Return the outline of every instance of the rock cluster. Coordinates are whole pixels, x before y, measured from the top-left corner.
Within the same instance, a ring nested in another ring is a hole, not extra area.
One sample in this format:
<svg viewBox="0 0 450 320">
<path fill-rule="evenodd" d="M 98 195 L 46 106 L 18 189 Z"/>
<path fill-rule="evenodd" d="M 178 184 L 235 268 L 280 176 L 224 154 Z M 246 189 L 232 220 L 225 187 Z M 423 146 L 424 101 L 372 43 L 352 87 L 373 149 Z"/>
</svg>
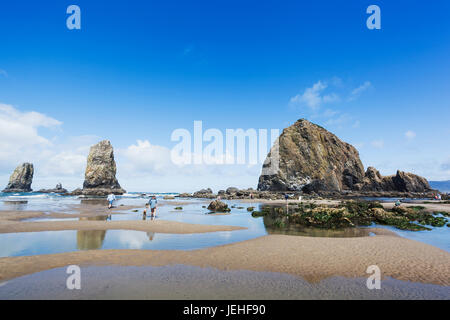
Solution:
<svg viewBox="0 0 450 320">
<path fill-rule="evenodd" d="M 262 174 L 259 179 L 258 190 L 263 191 L 301 191 L 306 193 L 343 192 L 353 191 L 360 192 L 411 192 L 415 193 L 432 191 L 426 179 L 410 173 L 398 171 L 396 175 L 384 177 L 375 169 L 370 166 L 365 173 L 357 150 L 351 145 L 342 141 L 332 133 L 323 128 L 304 119 L 300 119 L 293 125 L 283 130 L 278 140 L 277 149 L 272 148 L 263 167 L 274 159 L 274 153 L 278 150 L 279 162 L 278 173 L 270 175 Z"/>
<path fill-rule="evenodd" d="M 34 168 L 32 163 L 23 163 L 16 168 L 13 172 L 10 177 L 9 182 L 3 192 L 32 192 L 31 186 L 33 178 L 34 172 Z"/>
<path fill-rule="evenodd" d="M 194 192 L 192 196 L 196 198 L 213 198 L 217 197 L 213 194 L 213 192 L 211 188 L 206 188 L 208 189 L 202 189 L 198 191 Z"/>
<path fill-rule="evenodd" d="M 382 176 L 379 171 L 372 167 L 368 167 L 360 190 L 365 191 L 388 191 L 411 192 L 426 192 L 431 190 L 427 180 L 424 178 L 407 172 L 397 171 L 396 175 L 390 176 Z"/>
<path fill-rule="evenodd" d="M 44 193 L 67 193 L 67 190 L 64 188 L 63 188 L 61 183 L 59 183 L 54 187 L 56 188 L 50 189 L 42 189 L 37 192 Z"/>
</svg>

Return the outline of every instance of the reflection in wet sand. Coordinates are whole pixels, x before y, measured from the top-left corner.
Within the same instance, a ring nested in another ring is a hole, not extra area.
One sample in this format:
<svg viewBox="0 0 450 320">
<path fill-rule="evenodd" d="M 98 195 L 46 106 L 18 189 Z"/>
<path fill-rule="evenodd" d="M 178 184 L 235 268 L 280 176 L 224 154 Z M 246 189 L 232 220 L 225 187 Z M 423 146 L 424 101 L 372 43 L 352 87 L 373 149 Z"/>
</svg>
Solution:
<svg viewBox="0 0 450 320">
<path fill-rule="evenodd" d="M 6 201 L 3 201 L 3 203 L 7 208 L 9 210 L 25 210 L 26 206 L 27 208 L 28 201 L 26 200 L 10 200 Z"/>
<path fill-rule="evenodd" d="M 107 207 L 108 205 L 108 201 L 105 199 L 81 199 L 81 204 L 88 205 L 101 205 Z"/>
<path fill-rule="evenodd" d="M 263 220 L 265 228 L 269 234 L 275 234 L 294 235 L 298 236 L 319 237 L 365 237 L 370 235 L 370 230 L 363 228 L 354 228 L 332 229 L 323 229 L 303 226 L 298 224 L 286 224 L 281 227 L 277 224 L 277 220 L 275 220 L 269 216 L 264 216 Z"/>
<path fill-rule="evenodd" d="M 86 250 L 99 249 L 102 247 L 106 234 L 106 230 L 78 230 L 77 233 L 77 248 L 80 250 Z M 94 221 L 106 221 L 108 218 L 108 216 L 98 216 L 96 217 L 80 217 L 79 220 L 81 221 L 85 220 Z"/>
</svg>

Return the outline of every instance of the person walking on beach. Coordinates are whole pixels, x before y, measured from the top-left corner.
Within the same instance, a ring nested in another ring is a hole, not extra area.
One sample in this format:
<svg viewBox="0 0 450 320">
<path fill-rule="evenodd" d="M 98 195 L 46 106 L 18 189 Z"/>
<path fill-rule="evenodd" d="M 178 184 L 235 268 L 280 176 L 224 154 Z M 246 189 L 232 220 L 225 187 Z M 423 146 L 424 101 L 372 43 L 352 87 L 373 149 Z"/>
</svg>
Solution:
<svg viewBox="0 0 450 320">
<path fill-rule="evenodd" d="M 152 196 L 148 203 L 150 207 L 151 213 L 151 217 L 154 217 L 155 215 L 156 208 L 157 202 L 157 200 L 155 196 Z"/>
<path fill-rule="evenodd" d="M 113 203 L 116 199 L 115 195 L 111 193 L 111 195 L 110 193 L 107 197 L 108 205 L 108 209 L 111 209 L 113 205 Z"/>
</svg>

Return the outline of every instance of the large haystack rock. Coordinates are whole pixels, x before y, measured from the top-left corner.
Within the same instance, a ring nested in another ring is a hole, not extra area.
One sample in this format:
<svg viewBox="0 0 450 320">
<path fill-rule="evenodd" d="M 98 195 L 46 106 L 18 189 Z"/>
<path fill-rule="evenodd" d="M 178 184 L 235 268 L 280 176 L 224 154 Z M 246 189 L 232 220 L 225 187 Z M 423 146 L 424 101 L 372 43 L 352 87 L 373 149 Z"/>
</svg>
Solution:
<svg viewBox="0 0 450 320">
<path fill-rule="evenodd" d="M 283 130 L 279 138 L 278 143 L 273 146 L 263 166 L 263 174 L 259 177 L 258 190 L 265 191 L 300 191 L 307 192 L 336 191 L 340 192 L 351 190 L 365 192 L 371 192 L 375 191 L 419 193 L 432 191 L 426 179 L 408 172 L 397 171 L 397 175 L 389 176 L 383 176 L 374 167 L 369 167 L 365 173 L 357 150 L 349 144 L 342 141 L 333 134 L 323 128 L 304 119 L 301 119 L 291 126 Z M 264 169 L 275 160 L 278 159 L 278 171 L 273 174 L 265 174 Z M 274 154 L 278 153 L 278 158 Z"/>
<path fill-rule="evenodd" d="M 291 126 L 283 130 L 278 142 L 279 158 L 279 168 L 278 173 L 271 175 L 261 175 L 259 179 L 258 190 L 285 191 L 299 191 L 306 187 L 314 191 L 322 190 L 333 191 L 339 191 L 347 189 L 352 189 L 354 184 L 362 182 L 364 175 L 364 169 L 359 157 L 358 151 L 351 145 L 342 141 L 333 134 L 323 128 L 304 119 L 301 119 Z M 273 157 L 274 146 L 268 156 L 268 159 Z"/>
<path fill-rule="evenodd" d="M 100 196 L 110 194 L 108 193 L 121 194 L 127 192 L 122 189 L 116 178 L 116 164 L 114 158 L 113 148 L 109 140 L 103 140 L 90 148 L 90 152 L 87 161 L 87 165 L 85 173 L 85 179 L 83 186 L 82 194 L 87 195 L 96 195 Z"/>
<path fill-rule="evenodd" d="M 7 187 L 2 192 L 32 192 L 31 186 L 34 173 L 34 168 L 32 163 L 23 163 L 17 167 L 11 175 Z"/>
</svg>

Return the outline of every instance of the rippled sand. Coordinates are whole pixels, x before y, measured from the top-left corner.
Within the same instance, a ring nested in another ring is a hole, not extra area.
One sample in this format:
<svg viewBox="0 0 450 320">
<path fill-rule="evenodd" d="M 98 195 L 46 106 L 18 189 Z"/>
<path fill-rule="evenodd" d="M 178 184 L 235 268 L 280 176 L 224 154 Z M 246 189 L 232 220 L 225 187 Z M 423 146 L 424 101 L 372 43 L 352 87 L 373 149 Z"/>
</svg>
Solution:
<svg viewBox="0 0 450 320">
<path fill-rule="evenodd" d="M 0 259 L 0 281 L 44 270 L 66 266 L 69 264 L 86 265 L 160 266 L 182 264 L 203 267 L 211 267 L 223 270 L 246 270 L 285 273 L 301 277 L 311 282 L 316 282 L 332 276 L 357 277 L 365 277 L 367 266 L 377 265 L 381 270 L 383 276 L 390 277 L 401 280 L 450 286 L 450 253 L 427 244 L 391 235 L 386 230 L 373 237 L 345 238 L 325 238 L 279 235 L 271 235 L 226 245 L 191 251 L 169 250 L 93 250 L 55 254 L 20 257 L 8 257 Z"/>
<path fill-rule="evenodd" d="M 184 299 L 188 300 L 203 299 L 243 299 L 247 300 L 252 299 L 450 299 L 450 287 L 403 281 L 387 278 L 381 281 L 381 289 L 369 290 L 366 285 L 367 278 L 355 278 L 331 277 L 316 283 L 310 283 L 301 278 L 286 274 L 270 272 L 259 272 L 242 270 L 232 271 L 223 271 L 212 268 L 204 268 L 182 265 L 173 265 L 161 267 L 126 267 L 116 266 L 94 267 L 85 267 L 81 269 L 81 290 L 67 290 L 66 285 L 67 274 L 65 267 L 45 271 L 15 279 L 0 286 L 0 299 Z"/>
</svg>

